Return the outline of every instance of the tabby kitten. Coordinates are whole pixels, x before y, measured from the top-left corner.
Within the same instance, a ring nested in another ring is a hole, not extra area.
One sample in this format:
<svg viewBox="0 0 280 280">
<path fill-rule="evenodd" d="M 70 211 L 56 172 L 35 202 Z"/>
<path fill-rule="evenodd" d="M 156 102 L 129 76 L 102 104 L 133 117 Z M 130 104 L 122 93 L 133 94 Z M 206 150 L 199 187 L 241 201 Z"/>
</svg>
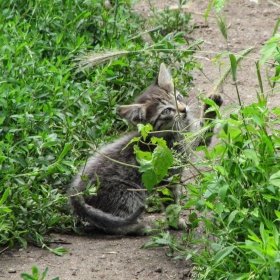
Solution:
<svg viewBox="0 0 280 280">
<path fill-rule="evenodd" d="M 112 161 L 108 160 L 108 157 L 130 165 L 139 165 L 136 160 L 134 152 L 133 145 L 127 145 L 133 138 L 139 136 L 139 132 L 133 132 L 124 136 L 118 140 L 102 148 L 99 153 L 90 158 L 80 172 L 74 179 L 69 190 L 70 197 L 69 202 L 74 213 L 88 222 L 91 226 L 109 234 L 117 234 L 121 235 L 134 234 L 141 235 L 148 228 L 146 224 L 138 221 L 139 216 L 143 213 L 147 192 L 141 191 L 130 191 L 127 189 L 143 189 L 144 187 L 141 179 L 141 175 L 136 168 L 118 164 Z M 117 111 L 119 115 L 135 125 L 140 123 L 145 124 L 150 123 L 153 127 L 154 131 L 163 131 L 155 136 L 164 138 L 170 148 L 179 149 L 178 146 L 173 147 L 174 142 L 179 142 L 184 138 L 176 131 L 198 131 L 202 126 L 206 119 L 213 119 L 217 116 L 215 112 L 205 112 L 209 106 L 204 104 L 201 114 L 201 119 L 197 121 L 191 115 L 188 107 L 185 103 L 183 97 L 177 92 L 175 97 L 172 79 L 165 65 L 161 63 L 157 80 L 145 91 L 137 98 L 133 104 L 120 106 Z M 99 179 L 100 187 L 96 196 L 86 196 L 82 193 L 88 185 L 97 185 Z M 219 107 L 222 103 L 221 95 L 213 95 L 209 96 Z M 142 151 L 146 151 L 151 148 L 143 142 L 139 144 Z M 192 144 L 190 148 L 194 149 L 201 144 L 202 138 Z M 173 193 L 177 202 L 179 194 L 178 188 L 174 188 Z M 210 143 L 210 139 L 207 139 L 206 145 Z M 150 139 L 148 137 L 145 142 L 148 143 Z M 173 172 L 178 174 L 178 169 Z M 87 178 L 85 181 L 81 178 Z M 177 99 L 177 107 L 175 103 Z"/>
</svg>

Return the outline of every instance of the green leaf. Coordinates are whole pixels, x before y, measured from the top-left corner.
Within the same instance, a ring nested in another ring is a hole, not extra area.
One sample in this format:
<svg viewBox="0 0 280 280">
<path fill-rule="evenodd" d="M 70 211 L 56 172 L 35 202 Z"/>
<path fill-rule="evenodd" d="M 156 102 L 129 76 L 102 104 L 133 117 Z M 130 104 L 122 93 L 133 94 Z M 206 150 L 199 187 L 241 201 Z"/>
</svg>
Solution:
<svg viewBox="0 0 280 280">
<path fill-rule="evenodd" d="M 152 156 L 152 165 L 155 172 L 158 176 L 159 180 L 162 180 L 166 175 L 169 168 L 172 164 L 173 162 L 173 158 L 172 153 L 166 146 L 166 148 L 159 146 L 154 149 Z"/>
<path fill-rule="evenodd" d="M 11 213 L 13 211 L 9 208 L 4 206 L 0 206 L 0 211 L 3 212 L 7 213 Z"/>
<path fill-rule="evenodd" d="M 45 267 L 47 268 L 43 271 L 41 279 L 42 280 L 47 276 L 48 271 L 48 267 Z"/>
<path fill-rule="evenodd" d="M 225 185 L 219 189 L 219 195 L 222 203 L 223 202 L 224 202 L 226 197 L 227 191 L 229 187 L 229 185 Z"/>
<path fill-rule="evenodd" d="M 280 211 L 275 210 L 276 217 L 277 216 L 280 220 Z"/>
<path fill-rule="evenodd" d="M 214 209 L 214 205 L 210 202 L 209 201 L 205 201 L 205 205 L 211 209 Z"/>
<path fill-rule="evenodd" d="M 271 279 L 272 280 L 279 280 L 280 278 L 280 272 L 279 267 L 274 267 L 276 266 L 272 264 L 271 266 L 270 264 Z"/>
<path fill-rule="evenodd" d="M 25 280 L 38 280 L 34 278 L 32 278 L 34 277 L 26 273 L 21 273 L 20 276 Z"/>
<path fill-rule="evenodd" d="M 152 165 L 151 162 L 147 162 L 147 163 L 142 162 L 141 164 L 143 164 L 139 167 L 138 171 L 139 169 L 139 172 L 143 173 L 150 169 L 152 169 Z"/>
<path fill-rule="evenodd" d="M 224 259 L 232 252 L 235 247 L 236 246 L 231 245 L 233 246 L 226 247 L 219 251 L 214 257 L 214 263 L 217 265 L 218 264 Z"/>
<path fill-rule="evenodd" d="M 51 249 L 50 250 L 51 252 L 59 256 L 63 256 L 64 254 L 68 252 L 68 250 L 63 247 L 57 247 L 59 248 Z"/>
<path fill-rule="evenodd" d="M 151 248 L 161 247 L 163 245 L 157 244 L 157 243 L 153 241 L 148 241 L 150 242 L 147 242 L 140 247 L 144 249 Z"/>
<path fill-rule="evenodd" d="M 133 143 L 138 142 L 141 140 L 141 137 L 134 137 L 122 150 L 122 151 L 126 149 L 127 147 Z"/>
<path fill-rule="evenodd" d="M 277 172 L 271 175 L 269 179 L 269 183 L 275 186 L 280 187 L 280 171 Z"/>
<path fill-rule="evenodd" d="M 160 188 L 159 190 L 164 196 L 173 197 L 173 195 L 172 191 L 168 188 Z"/>
<path fill-rule="evenodd" d="M 260 65 L 260 66 L 264 64 L 268 58 L 273 57 L 276 51 L 277 53 L 278 43 L 277 41 L 280 39 L 279 33 L 278 35 L 276 35 L 269 40 L 267 41 L 266 45 L 262 48 L 260 52 L 262 55 L 262 57 L 259 63 Z"/>
<path fill-rule="evenodd" d="M 238 212 L 238 210 L 233 210 L 235 211 L 232 211 L 228 218 L 228 227 L 230 225 L 233 220 L 234 220 L 236 215 Z"/>
<path fill-rule="evenodd" d="M 259 164 L 259 160 L 258 155 L 256 151 L 251 149 L 247 149 L 243 150 L 243 152 L 246 157 L 247 158 L 251 159 L 253 161 L 254 165 L 258 166 Z"/>
<path fill-rule="evenodd" d="M 142 181 L 147 189 L 148 192 L 151 192 L 154 186 L 157 185 L 158 181 L 157 180 L 157 176 L 155 172 L 153 171 L 155 170 L 150 169 L 148 170 L 142 174 Z"/>
<path fill-rule="evenodd" d="M 70 149 L 71 148 L 71 144 L 70 143 L 66 143 L 63 149 L 63 150 L 60 155 L 58 159 L 58 161 L 61 161 L 66 155 Z"/>
<path fill-rule="evenodd" d="M 262 239 L 262 241 L 266 248 L 266 245 L 268 241 L 268 234 L 266 230 L 264 229 L 264 225 L 262 222 L 260 225 L 260 232 Z"/>
<path fill-rule="evenodd" d="M 273 235 L 273 237 L 276 247 L 279 248 L 278 245 L 279 247 L 279 240 L 280 242 L 279 237 L 279 232 L 276 227 L 276 226 L 273 225 L 273 231 L 272 229 Z"/>
<path fill-rule="evenodd" d="M 4 204 L 7 198 L 8 197 L 10 192 L 10 188 L 8 187 L 4 192 L 2 196 L 0 201 L 0 205 Z"/>
<path fill-rule="evenodd" d="M 32 267 L 32 272 L 34 279 L 39 279 L 39 272 L 37 267 L 35 266 Z"/>
<path fill-rule="evenodd" d="M 197 204 L 197 201 L 195 200 L 189 200 L 184 206 L 185 209 L 188 209 Z"/>
<path fill-rule="evenodd" d="M 149 164 L 151 165 L 152 156 L 151 152 L 143 151 L 140 150 L 139 146 L 135 145 L 134 146 L 134 152 L 136 155 L 136 159 L 140 165 L 145 165 Z"/>
<path fill-rule="evenodd" d="M 152 125 L 149 124 L 149 123 L 145 125 L 144 125 L 140 123 L 141 124 L 137 124 L 138 130 L 141 134 L 142 138 L 143 136 L 144 141 L 145 141 L 150 131 L 154 130 L 153 129 Z"/>
<path fill-rule="evenodd" d="M 214 0 L 214 7 L 216 12 L 218 13 L 223 9 L 225 5 L 227 0 Z"/>
<path fill-rule="evenodd" d="M 179 215 L 181 211 L 181 206 L 177 204 L 170 204 L 172 205 L 168 205 L 166 209 L 166 217 L 168 221 L 168 224 L 172 227 L 177 229 L 178 228 L 179 216 Z"/>
</svg>

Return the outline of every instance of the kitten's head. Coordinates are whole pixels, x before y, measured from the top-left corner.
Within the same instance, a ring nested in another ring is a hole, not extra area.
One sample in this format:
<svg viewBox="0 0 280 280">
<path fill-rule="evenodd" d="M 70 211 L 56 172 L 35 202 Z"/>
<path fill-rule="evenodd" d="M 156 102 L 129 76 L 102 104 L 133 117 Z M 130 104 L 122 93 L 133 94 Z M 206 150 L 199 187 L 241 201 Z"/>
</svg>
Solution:
<svg viewBox="0 0 280 280">
<path fill-rule="evenodd" d="M 183 97 L 179 92 L 174 93 L 174 85 L 170 74 L 163 62 L 160 66 L 159 74 L 156 81 L 137 98 L 133 104 L 120 106 L 118 109 L 118 114 L 135 125 L 140 123 L 145 124 L 150 123 L 155 131 L 168 130 L 180 130 L 186 127 L 189 123 L 188 118 L 187 106 L 184 101 Z M 176 104 L 176 98 L 177 100 L 177 107 Z"/>
</svg>

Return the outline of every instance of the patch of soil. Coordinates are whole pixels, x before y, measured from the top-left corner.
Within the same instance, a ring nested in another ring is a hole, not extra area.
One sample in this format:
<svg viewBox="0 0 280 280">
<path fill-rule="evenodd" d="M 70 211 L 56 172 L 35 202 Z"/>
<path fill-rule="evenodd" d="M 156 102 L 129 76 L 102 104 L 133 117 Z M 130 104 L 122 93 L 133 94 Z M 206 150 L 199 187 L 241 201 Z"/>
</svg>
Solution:
<svg viewBox="0 0 280 280">
<path fill-rule="evenodd" d="M 56 256 L 48 251 L 29 245 L 27 252 L 16 248 L 1 254 L 0 261 L 0 279 L 20 279 L 20 273 L 26 272 L 31 274 L 31 267 L 36 265 L 42 273 L 45 268 L 49 268 L 47 279 L 51 279 L 57 276 L 62 280 L 75 279 L 79 280 L 96 279 L 130 280 L 139 279 L 148 280 L 181 279 L 191 279 L 190 264 L 180 260 L 175 261 L 165 255 L 165 250 L 161 248 L 145 250 L 140 248 L 144 243 L 149 241 L 150 237 L 126 237 L 99 235 L 90 236 L 76 236 L 53 234 L 52 238 L 58 242 L 53 247 L 63 246 L 70 252 L 62 257 Z M 238 52 L 251 46 L 255 46 L 254 50 L 243 63 L 237 74 L 238 80 L 238 85 L 242 100 L 249 103 L 256 99 L 255 90 L 259 88 L 256 73 L 255 61 L 260 58 L 259 51 L 264 43 L 272 35 L 275 23 L 279 16 L 279 8 L 266 1 L 256 4 L 247 0 L 232 0 L 225 10 L 228 30 L 228 44 L 223 38 L 214 17 L 210 16 L 206 25 L 203 17 L 208 1 L 196 0 L 195 2 L 187 5 L 186 10 L 193 13 L 197 27 L 191 35 L 195 40 L 201 39 L 205 42 L 202 47 L 202 51 L 197 53 L 196 56 L 203 66 L 204 72 L 207 78 L 199 71 L 195 71 L 194 76 L 195 87 L 189 95 L 193 95 L 199 92 L 209 93 L 213 87 L 213 83 L 219 76 L 219 66 L 213 64 L 211 59 L 228 48 L 231 52 Z M 224 108 L 237 102 L 237 98 L 235 89 L 230 78 L 223 87 L 224 101 Z M 135 7 L 138 12 L 152 17 L 146 2 L 142 2 Z M 176 5 L 176 0 L 158 2 L 154 0 L 154 7 L 162 9 L 168 5 Z M 270 106 L 279 106 L 279 98 L 275 95 L 270 95 Z M 264 82 L 265 89 L 268 89 L 267 83 Z M 263 79 L 266 75 L 263 70 Z"/>
<path fill-rule="evenodd" d="M 58 275 L 60 280 L 77 279 L 81 280 L 94 279 L 121 279 L 125 280 L 142 279 L 183 279 L 184 274 L 188 274 L 189 270 L 186 266 L 183 261 L 174 261 L 169 259 L 165 254 L 163 249 L 143 250 L 139 248 L 150 239 L 147 237 L 126 237 L 101 235 L 87 236 L 81 236 L 59 235 L 55 234 L 53 237 L 56 242 L 53 247 L 62 246 L 68 249 L 69 253 L 61 257 L 55 255 L 46 250 L 41 249 L 33 246 L 29 246 L 27 251 L 20 251 L 16 249 L 3 253 L 0 260 L 0 279 L 20 279 L 20 273 L 24 272 L 31 273 L 31 267 L 36 265 L 41 273 L 46 267 L 50 268 L 47 279 L 52 279 Z"/>
</svg>

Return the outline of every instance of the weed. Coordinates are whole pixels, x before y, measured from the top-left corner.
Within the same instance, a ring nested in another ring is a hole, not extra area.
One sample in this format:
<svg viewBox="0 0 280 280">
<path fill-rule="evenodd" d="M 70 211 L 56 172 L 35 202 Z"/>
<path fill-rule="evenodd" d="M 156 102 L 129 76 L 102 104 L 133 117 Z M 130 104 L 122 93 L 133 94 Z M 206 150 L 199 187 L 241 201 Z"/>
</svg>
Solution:
<svg viewBox="0 0 280 280">
<path fill-rule="evenodd" d="M 280 237 L 279 231 L 280 223 L 280 179 L 280 159 L 279 121 L 280 107 L 268 108 L 267 103 L 267 98 L 260 84 L 260 92 L 257 96 L 257 102 L 247 105 L 241 102 L 237 85 L 235 84 L 240 106 L 230 113 L 229 119 L 224 117 L 215 121 L 222 128 L 218 136 L 220 142 L 210 151 L 204 148 L 206 160 L 196 162 L 197 167 L 205 167 L 203 171 L 197 176 L 195 183 L 187 183 L 188 195 L 188 201 L 184 208 L 193 211 L 193 207 L 202 214 L 192 213 L 189 217 L 189 227 L 194 230 L 185 247 L 177 244 L 184 244 L 167 233 L 160 233 L 144 246 L 147 247 L 167 246 L 172 254 L 177 253 L 176 258 L 192 259 L 193 263 L 195 279 L 279 279 Z M 273 39 L 269 40 L 262 50 L 262 64 L 271 56 L 273 59 L 273 65 L 276 69 L 279 65 L 277 58 L 279 54 L 278 44 L 279 36 L 274 35 Z M 237 61 L 234 55 L 230 54 L 231 72 L 235 83 L 237 79 Z M 195 229 L 200 224 L 204 229 L 204 234 L 198 238 Z M 276 70 L 276 75 L 271 79 L 279 85 L 279 77 Z M 258 70 L 257 74 L 260 80 L 260 74 Z"/>
<path fill-rule="evenodd" d="M 32 268 L 32 275 L 25 273 L 23 273 L 20 275 L 22 279 L 27 280 L 41 280 L 45 279 L 45 276 L 46 278 L 48 272 L 48 268 L 46 268 L 43 272 L 41 277 L 39 274 L 38 267 L 34 266 Z M 59 280 L 59 277 L 56 277 L 51 280 Z"/>
</svg>

